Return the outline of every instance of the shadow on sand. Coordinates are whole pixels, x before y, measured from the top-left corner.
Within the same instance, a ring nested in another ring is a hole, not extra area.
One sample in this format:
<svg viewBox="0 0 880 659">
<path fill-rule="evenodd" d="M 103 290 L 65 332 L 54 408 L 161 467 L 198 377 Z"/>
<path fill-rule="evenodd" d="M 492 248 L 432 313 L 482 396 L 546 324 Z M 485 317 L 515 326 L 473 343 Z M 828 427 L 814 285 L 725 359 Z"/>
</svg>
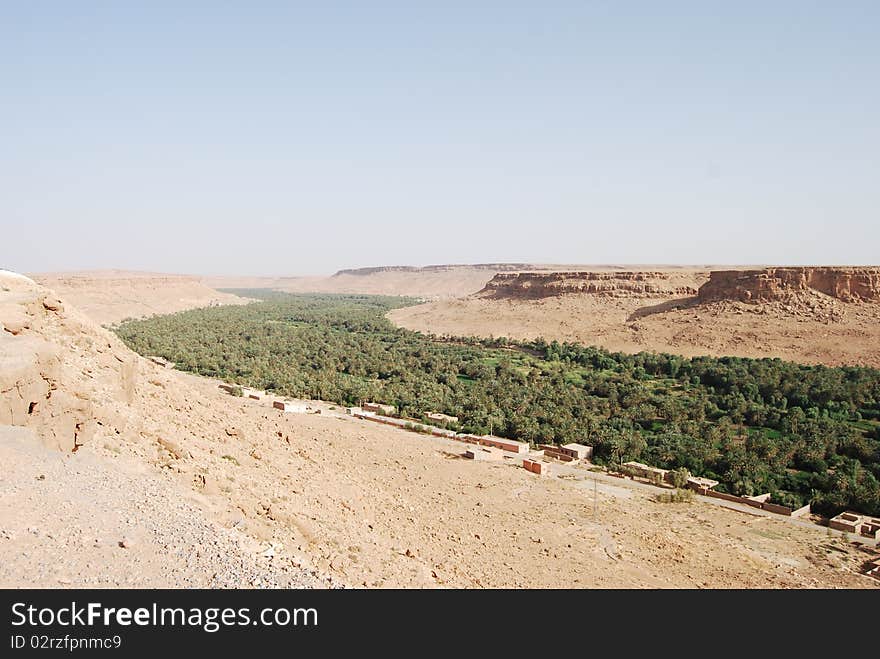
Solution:
<svg viewBox="0 0 880 659">
<path fill-rule="evenodd" d="M 692 308 L 697 306 L 700 299 L 696 296 L 683 298 L 666 301 L 659 304 L 643 307 L 636 310 L 627 318 L 627 322 L 629 322 L 652 315 L 674 310 Z"/>
</svg>

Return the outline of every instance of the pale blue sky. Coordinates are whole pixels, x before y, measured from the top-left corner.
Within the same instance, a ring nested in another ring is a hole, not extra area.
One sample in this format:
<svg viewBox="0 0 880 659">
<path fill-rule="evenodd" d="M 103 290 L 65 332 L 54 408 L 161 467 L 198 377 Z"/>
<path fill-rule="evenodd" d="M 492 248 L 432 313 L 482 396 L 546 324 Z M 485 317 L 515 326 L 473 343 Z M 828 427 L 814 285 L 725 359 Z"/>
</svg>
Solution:
<svg viewBox="0 0 880 659">
<path fill-rule="evenodd" d="M 29 2 L 0 2 L 0 267 L 31 271 L 113 267 L 191 273 L 306 274 L 367 265 L 522 261 L 569 263 L 878 263 L 880 257 L 880 2 L 811 1 L 715 2 L 321 2 Z"/>
</svg>

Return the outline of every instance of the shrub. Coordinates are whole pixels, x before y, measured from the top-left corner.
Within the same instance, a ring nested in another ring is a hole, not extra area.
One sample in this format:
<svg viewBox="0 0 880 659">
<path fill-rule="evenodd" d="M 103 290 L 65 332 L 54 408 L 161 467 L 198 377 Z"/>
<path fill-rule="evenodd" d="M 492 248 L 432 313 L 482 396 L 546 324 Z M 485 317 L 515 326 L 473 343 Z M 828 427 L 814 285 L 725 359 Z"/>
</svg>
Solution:
<svg viewBox="0 0 880 659">
<path fill-rule="evenodd" d="M 688 478 L 691 476 L 687 468 L 682 467 L 672 470 L 670 473 L 671 482 L 674 487 L 678 489 L 686 488 Z"/>
<path fill-rule="evenodd" d="M 691 503 L 694 499 L 694 494 L 691 490 L 678 488 L 672 492 L 667 492 L 660 494 L 655 497 L 655 501 L 662 503 Z"/>
</svg>

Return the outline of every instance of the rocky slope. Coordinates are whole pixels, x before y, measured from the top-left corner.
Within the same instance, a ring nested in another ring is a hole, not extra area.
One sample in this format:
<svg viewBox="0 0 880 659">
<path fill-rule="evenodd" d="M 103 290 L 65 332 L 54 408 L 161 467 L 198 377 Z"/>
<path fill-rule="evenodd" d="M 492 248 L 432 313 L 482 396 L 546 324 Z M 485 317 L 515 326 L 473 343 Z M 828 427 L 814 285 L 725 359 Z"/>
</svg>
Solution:
<svg viewBox="0 0 880 659">
<path fill-rule="evenodd" d="M 56 294 L 21 275 L 0 270 L 0 524 L 0 547 L 6 559 L 0 574 L 0 586 L 66 585 L 50 581 L 55 574 L 72 584 L 162 586 L 193 585 L 247 587 L 255 584 L 328 585 L 329 581 L 302 570 L 289 553 L 272 564 L 261 563 L 253 552 L 265 550 L 271 534 L 243 518 L 234 526 L 218 522 L 218 517 L 234 515 L 227 503 L 212 502 L 207 507 L 183 503 L 180 498 L 210 491 L 213 476 L 226 462 L 203 445 L 184 448 L 182 442 L 199 434 L 224 434 L 221 409 L 186 410 L 189 401 L 201 398 L 169 371 L 134 354 L 115 337 Z M 138 544 L 117 563 L 108 558 L 123 540 Z M 160 560 L 146 558 L 162 548 L 173 553 Z M 186 435 L 170 420 L 176 417 L 188 431 Z M 91 527 L 103 536 L 98 540 L 89 537 Z M 36 488 L 33 479 L 50 481 Z"/>
<path fill-rule="evenodd" d="M 536 299 L 573 294 L 586 294 L 613 297 L 639 297 L 643 298 L 688 297 L 696 295 L 698 282 L 705 276 L 701 273 L 621 271 L 604 272 L 592 271 L 567 271 L 563 272 L 521 272 L 496 274 L 476 296 L 489 299 Z"/>
<path fill-rule="evenodd" d="M 821 293 L 844 302 L 865 301 L 880 301 L 880 268 L 796 267 L 781 267 L 743 271 L 714 271 L 710 273 L 709 281 L 700 287 L 698 295 L 701 302 L 711 302 L 728 300 L 753 303 L 762 302 L 785 301 L 804 293 Z"/>
<path fill-rule="evenodd" d="M 31 426 L 52 446 L 64 450 L 74 450 L 92 437 L 99 422 L 111 424 L 115 418 L 113 407 L 130 403 L 133 397 L 138 360 L 112 335 L 94 327 L 87 318 L 61 301 L 56 295 L 27 278 L 0 271 L 0 424 Z M 94 397 L 81 386 L 66 386 L 90 380 L 90 389 L 101 392 Z M 75 358 L 85 351 L 93 357 L 87 366 Z M 105 410 L 96 410 L 96 404 Z"/>
<path fill-rule="evenodd" d="M 0 587 L 80 588 L 141 587 L 233 588 L 262 586 L 281 587 L 323 587 L 327 583 L 289 561 L 277 560 L 268 543 L 257 541 L 235 528 L 224 528 L 209 517 L 197 500 L 197 495 L 161 473 L 154 473 L 140 461 L 122 456 L 107 461 L 87 447 L 72 455 L 43 447 L 31 429 L 0 425 L 0 577 Z"/>
</svg>

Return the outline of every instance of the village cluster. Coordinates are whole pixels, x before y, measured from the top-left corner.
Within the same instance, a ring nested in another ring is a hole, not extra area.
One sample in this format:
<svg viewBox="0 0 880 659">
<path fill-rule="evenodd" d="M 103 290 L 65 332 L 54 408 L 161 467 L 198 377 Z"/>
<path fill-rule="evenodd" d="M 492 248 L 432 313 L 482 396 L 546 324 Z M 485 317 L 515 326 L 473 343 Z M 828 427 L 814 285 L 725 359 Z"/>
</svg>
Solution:
<svg viewBox="0 0 880 659">
<path fill-rule="evenodd" d="M 369 402 L 365 402 L 359 407 L 346 408 L 347 413 L 359 419 L 363 419 L 447 438 L 473 445 L 464 452 L 464 458 L 483 461 L 500 461 L 507 457 L 522 457 L 522 467 L 532 473 L 540 475 L 549 473 L 550 459 L 574 464 L 592 457 L 593 447 L 575 443 L 571 443 L 561 446 L 541 444 L 534 450 L 529 443 L 490 435 L 477 435 L 466 433 L 458 433 L 443 427 L 428 426 L 415 422 L 390 416 L 396 412 L 393 406 Z M 430 412 L 426 416 L 429 420 L 446 425 L 459 422 L 459 418 L 437 412 Z"/>
<path fill-rule="evenodd" d="M 529 443 L 491 435 L 479 435 L 457 432 L 446 427 L 459 422 L 458 417 L 436 412 L 426 413 L 425 418 L 438 425 L 427 425 L 417 420 L 398 417 L 395 406 L 374 402 L 362 402 L 361 406 L 344 407 L 345 413 L 354 418 L 387 425 L 410 431 L 458 441 L 469 445 L 461 456 L 476 461 L 502 461 L 506 459 L 521 460 L 522 469 L 539 476 L 550 474 L 554 464 L 576 465 L 581 464 L 591 465 L 593 446 L 573 442 L 563 445 L 539 444 L 534 447 Z M 744 505 L 779 515 L 796 518 L 809 516 L 810 504 L 794 509 L 770 502 L 771 493 L 752 496 L 741 496 L 715 491 L 718 481 L 703 477 L 687 475 L 685 487 L 700 495 Z M 880 541 L 880 519 L 848 511 L 828 520 L 828 528 Z M 663 487 L 670 487 L 674 482 L 673 472 L 631 460 L 622 464 L 619 470 L 606 470 L 609 475 L 637 480 Z M 316 404 L 275 399 L 269 393 L 223 383 L 218 387 L 231 394 L 235 393 L 256 401 L 271 399 L 273 408 L 285 412 L 304 414 L 321 414 L 321 408 Z M 880 558 L 875 558 L 867 567 L 864 573 L 880 581 Z"/>
</svg>

